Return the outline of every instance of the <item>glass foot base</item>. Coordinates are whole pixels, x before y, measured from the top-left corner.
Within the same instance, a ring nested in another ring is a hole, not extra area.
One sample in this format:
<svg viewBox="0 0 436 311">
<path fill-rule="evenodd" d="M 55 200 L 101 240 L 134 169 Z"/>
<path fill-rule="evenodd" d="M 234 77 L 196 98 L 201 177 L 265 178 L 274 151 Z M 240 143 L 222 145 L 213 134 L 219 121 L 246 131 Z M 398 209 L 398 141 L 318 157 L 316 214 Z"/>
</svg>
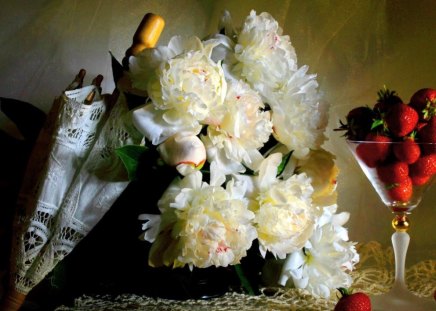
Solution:
<svg viewBox="0 0 436 311">
<path fill-rule="evenodd" d="M 421 298 L 416 296 L 410 292 L 406 291 L 396 292 L 397 291 L 392 291 L 385 294 L 380 295 L 371 297 L 372 311 L 386 311 L 390 310 L 401 311 L 432 311 L 436 311 L 436 301 L 429 298 Z"/>
</svg>

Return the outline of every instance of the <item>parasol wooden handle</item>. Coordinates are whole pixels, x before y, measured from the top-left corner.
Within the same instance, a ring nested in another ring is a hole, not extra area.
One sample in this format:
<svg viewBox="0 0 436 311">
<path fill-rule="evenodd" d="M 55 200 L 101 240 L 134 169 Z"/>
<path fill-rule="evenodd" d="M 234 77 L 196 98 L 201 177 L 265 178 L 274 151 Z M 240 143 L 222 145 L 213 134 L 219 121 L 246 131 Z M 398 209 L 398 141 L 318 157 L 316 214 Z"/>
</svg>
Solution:
<svg viewBox="0 0 436 311">
<path fill-rule="evenodd" d="M 86 74 L 86 70 L 85 69 L 81 69 L 72 82 L 66 89 L 66 91 L 70 90 L 74 90 L 82 87 L 83 85 L 83 81 Z"/>
<path fill-rule="evenodd" d="M 147 13 L 143 18 L 136 31 L 133 37 L 132 43 L 131 47 L 126 50 L 125 56 L 123 60 L 123 65 L 125 69 L 128 69 L 128 57 L 136 55 L 142 51 L 147 48 L 153 48 L 156 44 L 162 32 L 165 25 L 164 19 L 160 16 L 152 13 Z"/>
<path fill-rule="evenodd" d="M 10 291 L 4 298 L 0 306 L 0 311 L 18 311 L 21 307 L 25 301 L 26 295 L 23 294 L 16 291 Z"/>
<path fill-rule="evenodd" d="M 133 38 L 131 47 L 126 50 L 125 56 L 122 61 L 122 70 L 127 71 L 129 70 L 129 57 L 137 55 L 145 49 L 154 47 L 159 39 L 165 25 L 164 19 L 160 16 L 152 13 L 147 13 L 143 18 L 136 31 Z M 137 89 L 133 87 L 129 76 L 123 73 L 117 81 L 117 90 L 123 90 L 124 94 L 129 94 L 130 98 L 128 102 L 129 109 L 132 109 L 144 103 L 144 99 L 147 95 L 146 91 Z"/>
</svg>

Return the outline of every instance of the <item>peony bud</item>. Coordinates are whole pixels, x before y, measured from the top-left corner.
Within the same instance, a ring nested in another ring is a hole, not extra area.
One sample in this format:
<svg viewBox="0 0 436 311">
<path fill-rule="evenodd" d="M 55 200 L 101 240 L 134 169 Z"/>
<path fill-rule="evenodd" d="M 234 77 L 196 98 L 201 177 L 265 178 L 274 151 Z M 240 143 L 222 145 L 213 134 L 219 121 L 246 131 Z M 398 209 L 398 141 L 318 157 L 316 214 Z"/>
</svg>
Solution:
<svg viewBox="0 0 436 311">
<path fill-rule="evenodd" d="M 171 166 L 177 166 L 181 164 L 187 164 L 196 168 L 199 169 L 202 167 L 206 160 L 206 151 L 205 147 L 203 143 L 198 137 L 194 135 L 189 135 L 177 134 L 170 137 L 161 144 L 157 148 L 162 158 L 165 163 Z"/>
</svg>

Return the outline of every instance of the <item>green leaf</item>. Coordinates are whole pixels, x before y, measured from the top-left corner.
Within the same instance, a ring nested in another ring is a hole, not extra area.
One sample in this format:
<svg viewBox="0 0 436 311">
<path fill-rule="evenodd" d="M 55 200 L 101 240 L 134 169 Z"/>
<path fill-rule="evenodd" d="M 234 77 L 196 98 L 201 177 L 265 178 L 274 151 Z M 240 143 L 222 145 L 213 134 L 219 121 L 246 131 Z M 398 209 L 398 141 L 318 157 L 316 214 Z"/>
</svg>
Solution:
<svg viewBox="0 0 436 311">
<path fill-rule="evenodd" d="M 291 155 L 292 155 L 292 151 L 291 151 L 283 157 L 281 162 L 277 169 L 277 176 L 281 175 L 283 172 L 290 159 Z"/>
<path fill-rule="evenodd" d="M 119 156 L 125 167 L 127 171 L 128 177 L 130 181 L 135 180 L 137 176 L 137 170 L 139 162 L 141 157 L 148 149 L 148 148 L 144 146 L 132 145 L 126 145 L 115 150 L 116 154 Z"/>
</svg>

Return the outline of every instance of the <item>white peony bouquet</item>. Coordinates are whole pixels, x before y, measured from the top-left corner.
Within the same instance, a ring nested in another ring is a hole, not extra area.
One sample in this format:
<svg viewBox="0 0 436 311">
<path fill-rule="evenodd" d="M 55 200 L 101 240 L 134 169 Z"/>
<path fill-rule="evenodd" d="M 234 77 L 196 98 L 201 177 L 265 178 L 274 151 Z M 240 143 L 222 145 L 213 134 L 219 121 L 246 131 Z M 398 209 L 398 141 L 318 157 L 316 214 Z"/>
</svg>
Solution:
<svg viewBox="0 0 436 311">
<path fill-rule="evenodd" d="M 284 36 L 276 20 L 268 13 L 257 14 L 252 10 L 240 29 L 234 28 L 229 14 L 225 13 L 221 21 L 220 32 L 202 40 L 196 37 L 185 38 L 174 36 L 167 45 L 145 50 L 129 59 L 130 78 L 134 89 L 148 94 L 147 103 L 133 110 L 133 124 L 144 136 L 144 152 L 155 151 L 158 156 L 155 162 L 148 164 L 157 167 L 173 167 L 178 176 L 165 188 L 157 204 L 161 214 L 143 214 L 138 217 L 144 221 L 142 239 L 153 243 L 149 255 L 150 266 L 191 267 L 205 268 L 212 266 L 223 267 L 239 264 L 256 239 L 260 254 L 265 257 L 268 253 L 279 259 L 286 259 L 279 280 L 280 284 L 306 289 L 316 296 L 329 297 L 334 288 L 351 286 L 350 272 L 359 259 L 353 242 L 348 241 L 347 231 L 343 226 L 349 218 L 347 213 L 336 214 L 336 179 L 338 172 L 333 155 L 322 148 L 329 107 L 321 100 L 316 75 L 308 74 L 308 66 L 298 67 L 296 54 L 288 36 Z M 118 150 L 122 158 L 132 160 L 131 149 Z"/>
</svg>

